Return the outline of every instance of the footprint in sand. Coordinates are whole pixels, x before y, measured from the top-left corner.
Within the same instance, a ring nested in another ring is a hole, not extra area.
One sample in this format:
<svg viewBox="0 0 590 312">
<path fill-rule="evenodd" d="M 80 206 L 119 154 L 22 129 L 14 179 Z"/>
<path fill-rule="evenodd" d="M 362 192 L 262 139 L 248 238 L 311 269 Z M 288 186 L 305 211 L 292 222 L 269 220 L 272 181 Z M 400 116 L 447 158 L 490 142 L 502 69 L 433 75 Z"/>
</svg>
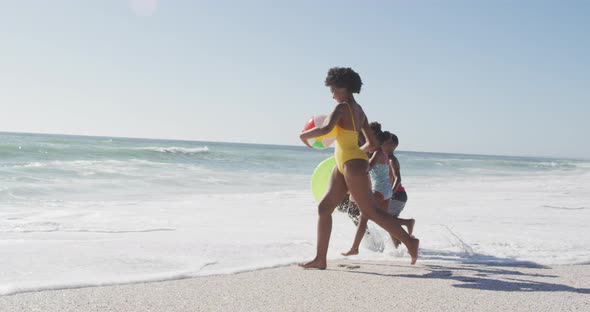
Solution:
<svg viewBox="0 0 590 312">
<path fill-rule="evenodd" d="M 352 269 L 351 270 L 360 268 L 360 266 L 358 265 L 351 265 L 341 264 L 337 266 L 340 267 L 348 269 Z"/>
</svg>

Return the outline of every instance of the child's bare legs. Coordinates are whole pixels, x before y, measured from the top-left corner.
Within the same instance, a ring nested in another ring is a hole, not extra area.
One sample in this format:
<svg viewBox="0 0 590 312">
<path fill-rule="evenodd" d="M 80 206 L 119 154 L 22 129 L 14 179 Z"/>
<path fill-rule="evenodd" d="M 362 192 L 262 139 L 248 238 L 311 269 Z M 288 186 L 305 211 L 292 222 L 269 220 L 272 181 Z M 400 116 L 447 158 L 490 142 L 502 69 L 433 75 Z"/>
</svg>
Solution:
<svg viewBox="0 0 590 312">
<path fill-rule="evenodd" d="M 345 253 L 342 253 L 342 255 L 347 256 L 356 255 L 359 253 L 358 249 L 366 231 L 368 219 L 361 214 L 360 221 L 358 225 L 352 247 L 351 247 L 349 251 Z"/>
<path fill-rule="evenodd" d="M 408 233 L 411 237 L 414 230 L 414 225 L 416 224 L 416 220 L 412 219 L 407 219 L 397 218 L 398 221 L 399 219 L 399 224 L 402 225 L 404 225 L 407 229 L 408 227 Z M 402 243 L 396 238 L 392 236 L 391 235 L 391 239 L 393 240 L 393 245 L 396 248 L 400 246 L 398 245 Z"/>
<path fill-rule="evenodd" d="M 407 219 L 397 218 L 398 222 L 399 220 L 400 225 L 404 226 L 408 229 L 408 233 L 411 237 L 412 236 L 413 230 L 415 223 L 415 219 Z M 395 248 L 398 248 L 401 242 L 393 236 L 391 236 Z"/>
<path fill-rule="evenodd" d="M 366 231 L 368 219 L 361 214 L 360 221 L 358 225 L 352 246 L 348 252 L 342 253 L 342 255 L 346 256 L 357 255 L 359 252 L 359 247 L 362 240 Z M 383 195 L 379 192 L 375 191 L 373 193 L 380 209 L 386 211 L 389 201 L 384 199 Z"/>
<path fill-rule="evenodd" d="M 356 159 L 348 161 L 344 165 L 344 178 L 351 194 L 355 199 L 359 208 L 364 216 L 373 221 L 383 228 L 393 236 L 397 238 L 405 244 L 412 258 L 412 265 L 417 261 L 418 255 L 419 240 L 408 235 L 403 229 L 397 220 L 392 217 L 382 210 L 380 210 L 371 191 L 370 180 L 368 174 L 368 164 L 365 160 Z"/>
<path fill-rule="evenodd" d="M 406 227 L 408 230 L 408 234 L 411 235 L 413 234 L 413 231 L 415 223 L 415 219 L 407 219 L 397 218 L 399 221 L 400 225 L 406 226 Z"/>
<path fill-rule="evenodd" d="M 326 260 L 332 226 L 332 214 L 337 205 L 343 200 L 347 192 L 347 187 L 343 175 L 339 173 L 337 169 L 333 170 L 328 190 L 318 206 L 318 216 L 319 214 L 317 233 L 317 242 L 316 257 L 311 261 L 304 264 L 300 264 L 300 266 L 307 269 L 311 268 L 320 269 L 325 269 L 327 265 Z"/>
</svg>

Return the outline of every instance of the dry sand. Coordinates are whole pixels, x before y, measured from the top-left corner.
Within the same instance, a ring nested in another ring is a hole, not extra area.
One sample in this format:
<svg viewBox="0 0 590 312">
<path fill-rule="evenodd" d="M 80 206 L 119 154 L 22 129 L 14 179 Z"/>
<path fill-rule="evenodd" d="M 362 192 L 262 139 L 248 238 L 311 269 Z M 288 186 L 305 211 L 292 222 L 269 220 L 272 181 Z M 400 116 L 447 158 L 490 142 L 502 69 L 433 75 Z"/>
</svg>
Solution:
<svg viewBox="0 0 590 312">
<path fill-rule="evenodd" d="M 590 265 L 579 265 L 544 267 L 532 264 L 494 266 L 487 264 L 461 264 L 449 262 L 436 263 L 420 262 L 417 266 L 396 262 L 330 261 L 328 271 L 303 270 L 295 266 L 269 269 L 232 275 L 203 277 L 161 282 L 45 291 L 12 295 L 0 297 L 0 312 L 33 311 L 172 311 L 402 311 L 590 311 Z"/>
</svg>

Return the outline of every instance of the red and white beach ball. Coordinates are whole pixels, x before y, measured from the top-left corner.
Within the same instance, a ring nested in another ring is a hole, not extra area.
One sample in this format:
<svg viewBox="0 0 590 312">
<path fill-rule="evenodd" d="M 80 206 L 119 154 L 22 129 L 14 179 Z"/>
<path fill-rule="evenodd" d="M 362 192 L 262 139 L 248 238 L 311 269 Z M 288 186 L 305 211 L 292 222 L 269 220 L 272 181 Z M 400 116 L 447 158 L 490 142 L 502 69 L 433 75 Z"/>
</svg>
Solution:
<svg viewBox="0 0 590 312">
<path fill-rule="evenodd" d="M 328 147 L 334 143 L 336 136 L 336 126 L 328 134 L 318 137 L 307 140 L 309 145 L 314 148 L 323 149 Z M 304 131 L 306 131 L 317 127 L 321 127 L 327 120 L 327 115 L 319 115 L 311 117 L 304 127 Z"/>
</svg>

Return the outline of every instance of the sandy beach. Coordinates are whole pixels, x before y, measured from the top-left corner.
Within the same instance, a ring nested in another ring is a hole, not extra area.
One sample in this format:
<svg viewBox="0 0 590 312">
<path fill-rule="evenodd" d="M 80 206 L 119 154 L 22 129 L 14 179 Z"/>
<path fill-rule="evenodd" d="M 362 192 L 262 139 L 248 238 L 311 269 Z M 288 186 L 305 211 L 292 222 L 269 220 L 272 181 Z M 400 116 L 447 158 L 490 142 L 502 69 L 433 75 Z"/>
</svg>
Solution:
<svg viewBox="0 0 590 312">
<path fill-rule="evenodd" d="M 268 269 L 232 275 L 224 275 L 160 282 L 33 292 L 0 297 L 0 311 L 230 311 L 389 311 L 393 310 L 418 311 L 590 311 L 590 265 L 575 265 L 544 267 L 530 263 L 517 264 L 513 266 L 443 262 L 422 262 L 415 266 L 400 262 L 340 261 L 331 261 L 329 268 L 325 271 L 303 270 L 295 266 Z"/>
</svg>

